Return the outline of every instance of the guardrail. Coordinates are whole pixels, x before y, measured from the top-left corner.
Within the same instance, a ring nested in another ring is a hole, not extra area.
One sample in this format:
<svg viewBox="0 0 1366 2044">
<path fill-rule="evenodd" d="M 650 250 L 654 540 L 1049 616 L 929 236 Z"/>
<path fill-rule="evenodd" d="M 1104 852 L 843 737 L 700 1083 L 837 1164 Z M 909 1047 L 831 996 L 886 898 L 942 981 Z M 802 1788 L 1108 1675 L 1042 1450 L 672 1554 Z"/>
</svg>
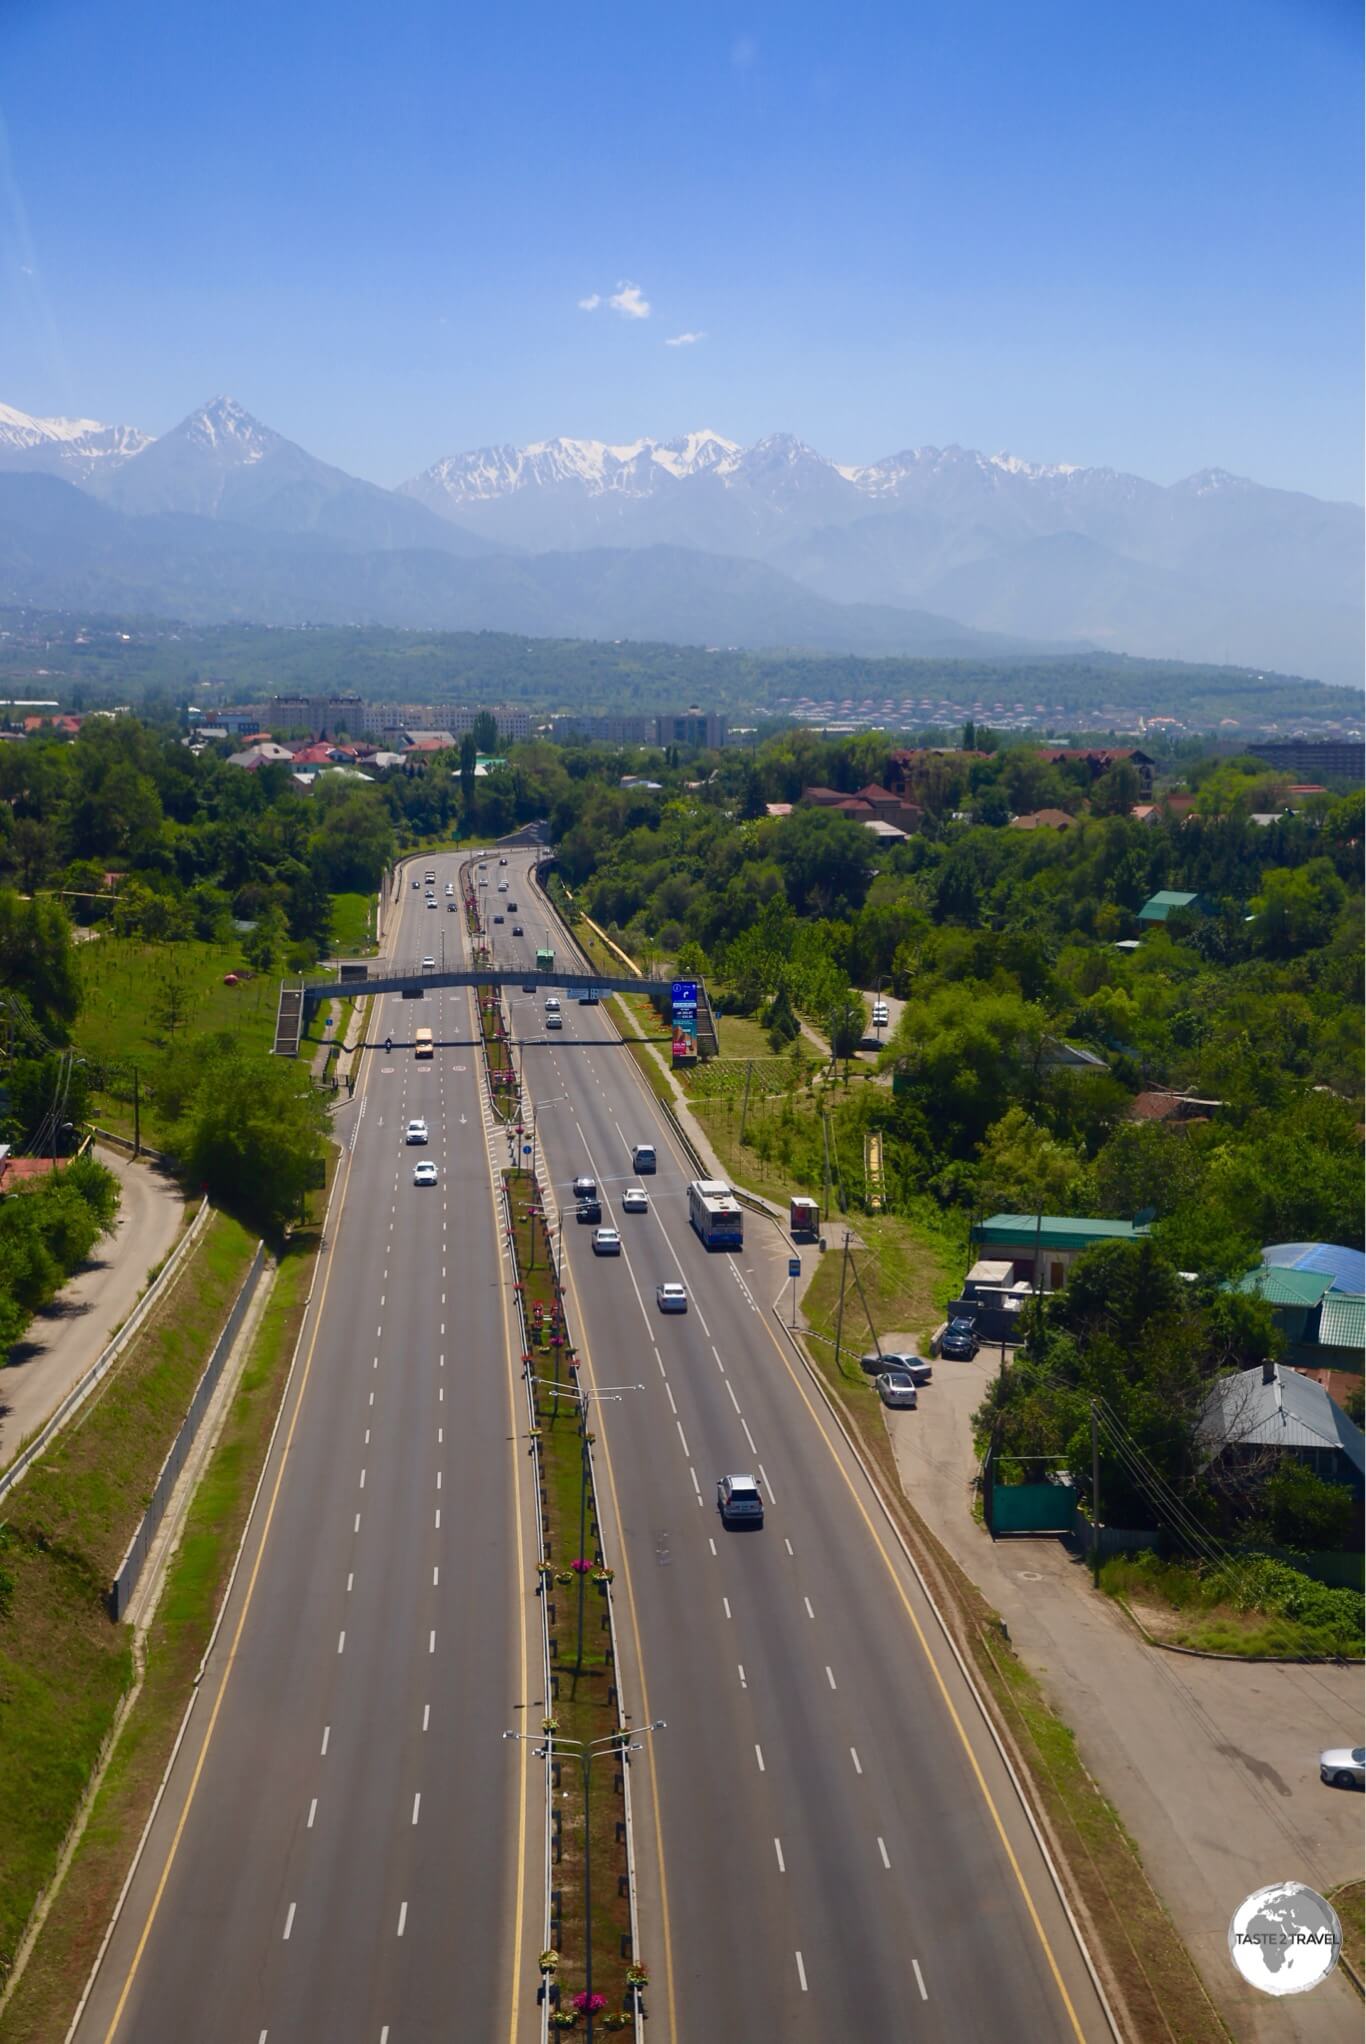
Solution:
<svg viewBox="0 0 1366 2044">
<path fill-rule="evenodd" d="M 70 1390 L 33 1441 L 28 1444 L 0 1477 L 0 1498 L 5 1497 L 76 1412 L 116 1360 L 175 1277 L 190 1248 L 205 1226 L 211 1209 L 204 1200 L 193 1221 L 127 1319 L 90 1368 Z"/>
<path fill-rule="evenodd" d="M 160 1470 L 149 1504 L 113 1579 L 106 1604 L 111 1618 L 117 1623 L 125 1613 L 182 1468 L 194 1442 L 202 1420 L 253 1297 L 264 1263 L 265 1243 L 258 1241 L 254 1257 L 194 1392 L 190 1406 Z"/>
</svg>

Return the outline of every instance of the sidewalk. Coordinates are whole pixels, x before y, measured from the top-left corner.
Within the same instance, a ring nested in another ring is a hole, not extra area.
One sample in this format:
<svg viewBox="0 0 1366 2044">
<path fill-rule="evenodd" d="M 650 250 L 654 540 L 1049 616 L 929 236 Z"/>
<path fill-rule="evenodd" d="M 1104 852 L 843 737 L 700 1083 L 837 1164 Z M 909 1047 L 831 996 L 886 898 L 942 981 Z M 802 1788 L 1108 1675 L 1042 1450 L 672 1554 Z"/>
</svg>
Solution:
<svg viewBox="0 0 1366 2044">
<path fill-rule="evenodd" d="M 974 1462 L 969 1419 L 999 1364 L 994 1348 L 969 1363 L 939 1361 L 916 1411 L 886 1414 L 905 1494 L 1007 1624 L 1012 1644 L 1077 1737 L 1079 1752 L 1139 1847 L 1144 1862 L 1234 2036 L 1251 2044 L 1344 2044 L 1361 2036 L 1362 2005 L 1340 1973 L 1315 1994 L 1271 2000 L 1242 1985 L 1227 1955 L 1227 1929 L 1235 1907 L 1253 1890 L 1275 1880 L 1300 1879 L 1320 1891 L 1361 1873 L 1361 1798 L 1320 1784 L 1316 1756 L 1326 1746 L 1356 1743 L 1361 1731 L 1363 1680 L 1361 1668 L 1236 1663 L 1171 1654 L 1146 1646 L 1111 1600 L 1093 1590 L 1085 1567 L 1051 1536 L 994 1541 L 970 1514 Z M 906 1337 L 887 1332 L 884 1346 L 915 1345 Z"/>
<path fill-rule="evenodd" d="M 0 1469 L 10 1463 L 26 1439 L 38 1431 L 69 1390 L 98 1357 L 146 1288 L 149 1270 L 163 1261 L 181 1233 L 186 1208 L 177 1186 L 146 1161 L 135 1162 L 109 1148 L 97 1147 L 92 1154 L 118 1177 L 123 1195 L 114 1234 L 99 1240 L 89 1261 L 63 1288 L 51 1305 L 37 1316 L 0 1375 Z"/>
</svg>

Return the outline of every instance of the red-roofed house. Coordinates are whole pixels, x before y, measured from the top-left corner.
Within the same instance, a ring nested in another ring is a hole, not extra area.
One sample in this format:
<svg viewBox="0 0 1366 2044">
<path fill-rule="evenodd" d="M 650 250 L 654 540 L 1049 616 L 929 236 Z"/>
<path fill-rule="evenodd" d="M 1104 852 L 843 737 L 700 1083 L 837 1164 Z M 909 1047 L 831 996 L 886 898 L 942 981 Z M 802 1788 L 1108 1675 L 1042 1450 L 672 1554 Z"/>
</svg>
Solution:
<svg viewBox="0 0 1366 2044">
<path fill-rule="evenodd" d="M 1045 829 L 1063 832 L 1075 826 L 1078 820 L 1067 812 L 1054 808 L 1045 808 L 1034 812 L 1026 813 L 1012 818 L 1008 827 L 1019 830 L 1034 830 Z"/>
<path fill-rule="evenodd" d="M 5 1196 L 24 1189 L 51 1175 L 57 1168 L 60 1160 L 49 1157 L 15 1157 L 7 1155 L 0 1159 L 0 1196 Z"/>
<path fill-rule="evenodd" d="M 1135 748 L 1095 747 L 1043 748 L 1042 756 L 1048 764 L 1060 766 L 1083 763 L 1092 782 L 1112 766 L 1126 761 L 1134 767 L 1139 777 L 1142 795 L 1145 801 L 1151 797 L 1155 762 L 1149 755 Z"/>
</svg>

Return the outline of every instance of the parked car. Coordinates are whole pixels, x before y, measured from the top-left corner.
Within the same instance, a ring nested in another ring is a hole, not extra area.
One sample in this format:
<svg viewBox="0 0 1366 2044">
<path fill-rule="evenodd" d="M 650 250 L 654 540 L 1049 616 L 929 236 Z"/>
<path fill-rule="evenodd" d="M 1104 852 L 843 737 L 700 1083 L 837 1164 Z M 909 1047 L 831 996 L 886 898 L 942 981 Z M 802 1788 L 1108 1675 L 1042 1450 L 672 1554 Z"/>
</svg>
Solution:
<svg viewBox="0 0 1366 2044">
<path fill-rule="evenodd" d="M 687 1294 L 683 1283 L 675 1281 L 666 1281 L 657 1285 L 656 1296 L 659 1310 L 664 1313 L 681 1313 L 687 1311 Z"/>
<path fill-rule="evenodd" d="M 430 1161 L 423 1161 L 416 1165 L 413 1172 L 413 1182 L 415 1186 L 434 1186 L 438 1181 L 438 1167 Z"/>
<path fill-rule="evenodd" d="M 621 1251 L 621 1239 L 618 1229 L 610 1226 L 600 1226 L 595 1231 L 592 1241 L 593 1254 L 598 1255 L 619 1255 Z"/>
<path fill-rule="evenodd" d="M 425 1145 L 429 1142 L 428 1125 L 424 1118 L 414 1118 L 407 1123 L 405 1138 L 405 1143 L 409 1145 Z"/>
<path fill-rule="evenodd" d="M 883 1369 L 901 1371 L 910 1376 L 912 1382 L 921 1388 L 932 1381 L 933 1371 L 931 1363 L 912 1353 L 883 1351 Z"/>
<path fill-rule="evenodd" d="M 1319 1763 L 1321 1779 L 1333 1786 L 1343 1788 L 1366 1788 L 1366 1747 L 1359 1746 L 1352 1748 L 1329 1749 L 1321 1753 Z"/>
<path fill-rule="evenodd" d="M 645 1188 L 638 1186 L 628 1186 L 623 1190 L 621 1203 L 624 1211 L 630 1213 L 640 1213 L 647 1212 L 649 1208 L 649 1200 Z"/>
<path fill-rule="evenodd" d="M 960 1317 L 950 1321 L 940 1342 L 940 1353 L 944 1358 L 970 1360 L 977 1354 L 980 1345 L 976 1335 L 974 1322 L 970 1319 Z"/>
<path fill-rule="evenodd" d="M 751 1475 L 727 1475 L 719 1480 L 717 1486 L 717 1503 L 723 1525 L 762 1527 L 764 1512 L 762 1497 L 756 1479 Z"/>
<path fill-rule="evenodd" d="M 917 1389 L 908 1373 L 899 1369 L 882 1372 L 876 1379 L 876 1387 L 882 1403 L 891 1408 L 916 1409 L 918 1402 Z"/>
<path fill-rule="evenodd" d="M 885 1350 L 880 1352 L 868 1352 L 860 1358 L 861 1369 L 875 1378 L 885 1372 L 893 1370 L 900 1371 L 908 1376 L 914 1384 L 921 1385 L 928 1384 L 932 1379 L 932 1366 L 913 1354 Z"/>
</svg>

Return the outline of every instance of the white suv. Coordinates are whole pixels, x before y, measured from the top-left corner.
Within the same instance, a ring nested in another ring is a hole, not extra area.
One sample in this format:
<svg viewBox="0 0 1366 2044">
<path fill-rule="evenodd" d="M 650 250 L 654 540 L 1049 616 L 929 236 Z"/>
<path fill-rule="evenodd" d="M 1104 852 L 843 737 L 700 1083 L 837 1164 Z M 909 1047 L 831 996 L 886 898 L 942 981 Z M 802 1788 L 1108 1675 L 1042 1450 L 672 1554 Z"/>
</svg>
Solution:
<svg viewBox="0 0 1366 2044">
<path fill-rule="evenodd" d="M 426 1145 L 429 1140 L 428 1127 L 425 1119 L 418 1118 L 409 1121 L 406 1128 L 405 1141 L 406 1145 Z"/>
</svg>

